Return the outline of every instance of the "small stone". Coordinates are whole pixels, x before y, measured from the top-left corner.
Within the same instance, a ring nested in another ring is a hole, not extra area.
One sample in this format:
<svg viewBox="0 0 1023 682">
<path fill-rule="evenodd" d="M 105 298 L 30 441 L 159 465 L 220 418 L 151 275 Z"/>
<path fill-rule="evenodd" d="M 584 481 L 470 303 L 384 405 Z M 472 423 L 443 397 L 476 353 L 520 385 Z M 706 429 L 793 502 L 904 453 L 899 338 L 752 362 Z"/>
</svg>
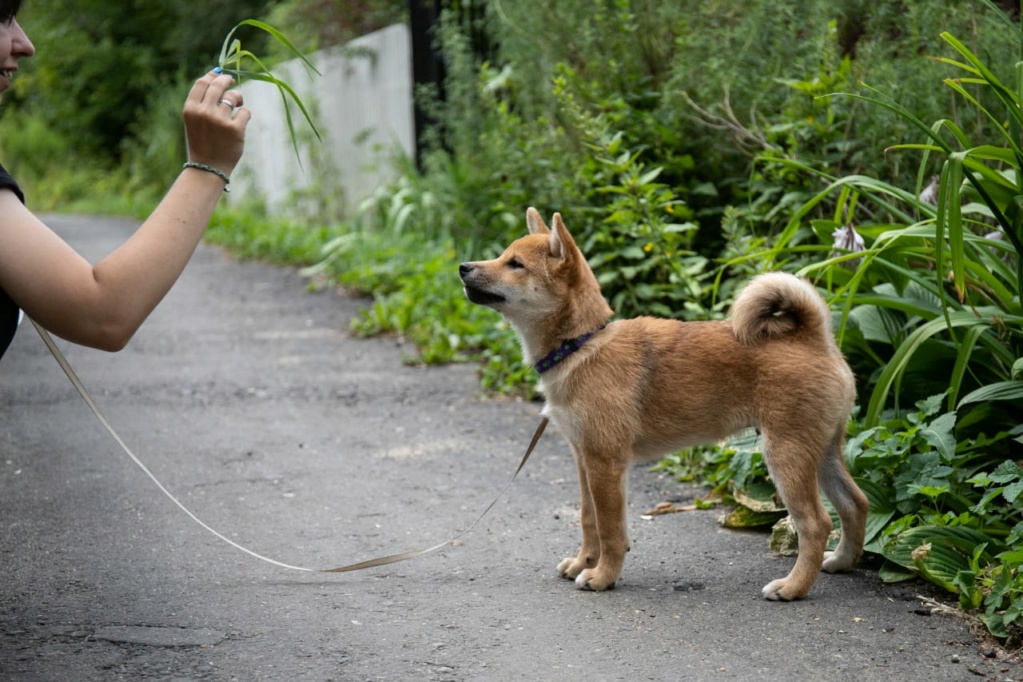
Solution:
<svg viewBox="0 0 1023 682">
<path fill-rule="evenodd" d="M 705 585 L 703 583 L 695 581 L 681 581 L 673 584 L 673 590 L 681 592 L 696 591 L 705 589 Z"/>
</svg>

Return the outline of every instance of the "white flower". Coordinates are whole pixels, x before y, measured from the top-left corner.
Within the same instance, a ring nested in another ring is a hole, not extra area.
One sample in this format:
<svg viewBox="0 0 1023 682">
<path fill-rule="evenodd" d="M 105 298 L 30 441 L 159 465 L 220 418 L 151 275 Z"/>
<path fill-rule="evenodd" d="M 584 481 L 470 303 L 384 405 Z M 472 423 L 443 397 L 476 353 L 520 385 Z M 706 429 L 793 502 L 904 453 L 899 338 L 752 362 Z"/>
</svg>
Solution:
<svg viewBox="0 0 1023 682">
<path fill-rule="evenodd" d="M 935 175 L 931 179 L 930 183 L 923 189 L 919 197 L 920 201 L 937 206 L 938 200 L 939 176 Z"/>
<path fill-rule="evenodd" d="M 832 234 L 835 249 L 829 256 L 834 257 L 840 255 L 844 252 L 861 252 L 865 250 L 865 242 L 852 225 L 837 228 Z M 851 259 L 842 263 L 851 269 L 855 269 L 858 265 L 861 259 Z"/>
</svg>

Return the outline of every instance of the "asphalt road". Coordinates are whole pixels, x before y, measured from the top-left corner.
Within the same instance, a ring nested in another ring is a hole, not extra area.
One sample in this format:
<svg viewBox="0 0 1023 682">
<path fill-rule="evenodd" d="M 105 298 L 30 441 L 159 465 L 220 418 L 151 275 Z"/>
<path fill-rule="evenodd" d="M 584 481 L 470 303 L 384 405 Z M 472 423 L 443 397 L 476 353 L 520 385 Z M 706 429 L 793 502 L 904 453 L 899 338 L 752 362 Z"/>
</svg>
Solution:
<svg viewBox="0 0 1023 682">
<path fill-rule="evenodd" d="M 884 586 L 869 567 L 820 579 L 807 600 L 786 604 L 762 600 L 760 586 L 787 572 L 793 560 L 770 554 L 766 535 L 722 530 L 711 510 L 642 518 L 642 512 L 665 500 L 686 501 L 699 492 L 638 467 L 631 474 L 629 517 L 633 547 L 616 591 L 584 593 L 554 572 L 559 559 L 575 552 L 579 540 L 576 480 L 567 446 L 550 430 L 519 479 L 485 519 L 456 546 L 404 563 L 343 575 L 299 572 L 263 563 L 208 534 L 165 498 L 116 446 L 88 411 L 31 327 L 24 325 L 0 367 L 0 680 L 857 680 L 1021 680 L 1023 669 L 975 638 L 967 620 L 931 613 L 916 596 L 926 585 Z M 252 550 L 289 564 L 323 568 L 439 543 L 471 523 L 507 481 L 537 421 L 540 405 L 483 399 L 472 366 L 425 368 L 402 364 L 408 350 L 393 340 L 357 340 L 346 334 L 347 322 L 364 302 L 329 291 L 310 293 L 296 271 L 237 261 L 204 246 L 170 295 L 125 350 L 116 355 L 60 344 L 115 427 L 161 481 L 205 522 Z M 102 256 L 131 233 L 133 222 L 54 216 L 48 222 L 92 260 Z"/>
</svg>

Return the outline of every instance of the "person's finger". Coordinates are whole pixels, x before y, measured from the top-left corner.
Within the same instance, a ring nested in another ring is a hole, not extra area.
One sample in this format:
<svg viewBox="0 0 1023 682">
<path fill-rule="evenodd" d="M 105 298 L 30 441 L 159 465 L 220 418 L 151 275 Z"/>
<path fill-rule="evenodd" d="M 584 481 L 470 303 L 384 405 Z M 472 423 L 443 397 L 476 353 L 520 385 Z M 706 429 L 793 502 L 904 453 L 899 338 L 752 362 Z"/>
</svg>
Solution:
<svg viewBox="0 0 1023 682">
<path fill-rule="evenodd" d="M 234 123 L 244 130 L 251 118 L 251 112 L 248 108 L 240 107 L 234 112 Z"/>
<path fill-rule="evenodd" d="M 202 104 L 212 107 L 215 107 L 223 96 L 234 83 L 234 77 L 228 74 L 212 74 L 213 78 L 207 82 L 206 90 L 201 92 L 199 100 Z M 205 76 L 200 81 L 206 80 Z"/>
<path fill-rule="evenodd" d="M 210 71 L 194 81 L 193 85 L 188 94 L 187 100 L 201 101 L 213 81 L 219 74 L 215 71 Z"/>
<path fill-rule="evenodd" d="M 232 111 L 242 106 L 243 102 L 243 97 L 241 92 L 233 90 L 223 93 L 217 103 L 220 105 L 227 107 Z"/>
</svg>

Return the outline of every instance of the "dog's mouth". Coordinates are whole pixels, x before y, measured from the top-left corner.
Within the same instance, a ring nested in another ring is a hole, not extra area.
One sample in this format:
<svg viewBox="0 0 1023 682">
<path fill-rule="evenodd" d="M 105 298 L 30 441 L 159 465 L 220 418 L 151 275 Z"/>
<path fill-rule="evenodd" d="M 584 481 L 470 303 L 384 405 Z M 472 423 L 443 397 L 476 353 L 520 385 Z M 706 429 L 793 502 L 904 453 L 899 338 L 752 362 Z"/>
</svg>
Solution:
<svg viewBox="0 0 1023 682">
<path fill-rule="evenodd" d="M 464 291 L 467 297 L 471 302 L 482 305 L 491 306 L 505 302 L 506 298 L 498 294 L 467 285 L 464 285 Z"/>
</svg>

